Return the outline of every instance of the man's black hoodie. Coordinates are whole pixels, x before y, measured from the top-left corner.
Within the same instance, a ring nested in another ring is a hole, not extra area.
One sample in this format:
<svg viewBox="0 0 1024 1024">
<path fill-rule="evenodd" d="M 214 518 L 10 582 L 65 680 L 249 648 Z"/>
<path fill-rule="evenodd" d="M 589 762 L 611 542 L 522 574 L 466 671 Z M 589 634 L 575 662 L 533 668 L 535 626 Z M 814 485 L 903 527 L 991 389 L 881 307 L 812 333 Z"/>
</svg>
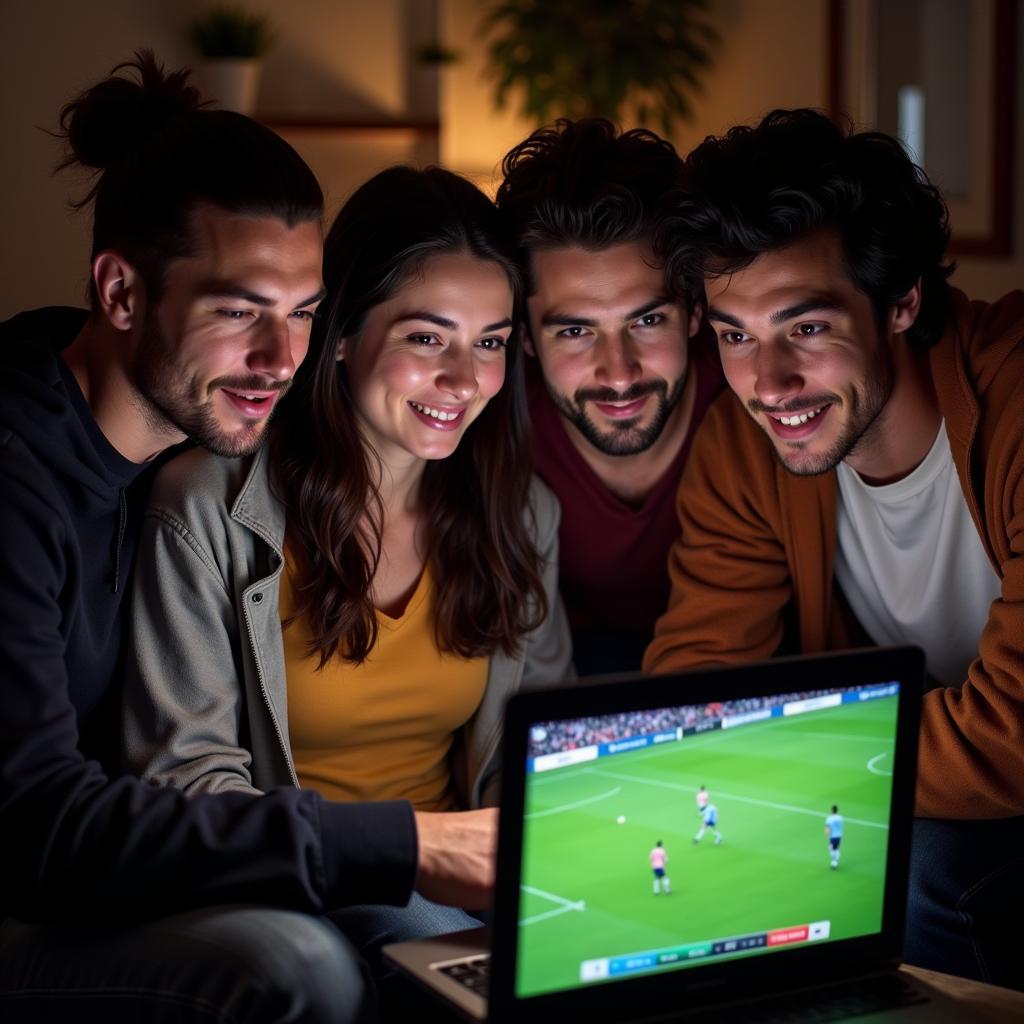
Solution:
<svg viewBox="0 0 1024 1024">
<path fill-rule="evenodd" d="M 410 807 L 402 803 L 343 805 L 325 803 L 313 792 L 281 788 L 263 797 L 223 794 L 191 798 L 117 773 L 123 615 L 148 473 L 119 454 L 99 430 L 74 378 L 58 354 L 84 327 L 86 312 L 53 307 L 22 314 L 0 325 L 0 837 L 0 911 L 29 920 L 73 919 L 87 912 L 106 920 L 153 915 L 206 904 L 242 901 L 316 911 L 361 902 L 404 903 L 415 874 L 415 832 Z"/>
</svg>

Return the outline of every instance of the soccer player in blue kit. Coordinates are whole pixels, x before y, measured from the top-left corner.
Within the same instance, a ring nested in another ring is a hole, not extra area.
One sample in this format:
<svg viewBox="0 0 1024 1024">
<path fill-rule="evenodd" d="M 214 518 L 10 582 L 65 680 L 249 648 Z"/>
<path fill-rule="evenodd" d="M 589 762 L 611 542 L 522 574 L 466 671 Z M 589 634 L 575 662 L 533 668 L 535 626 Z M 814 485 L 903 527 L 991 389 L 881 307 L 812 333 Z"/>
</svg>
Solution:
<svg viewBox="0 0 1024 1024">
<path fill-rule="evenodd" d="M 694 839 L 694 843 L 697 844 L 701 841 L 707 829 L 711 829 L 714 833 L 715 837 L 715 845 L 720 845 L 722 841 L 722 836 L 717 827 L 717 807 L 709 801 L 703 809 L 702 816 L 702 824 L 697 834 Z"/>
</svg>

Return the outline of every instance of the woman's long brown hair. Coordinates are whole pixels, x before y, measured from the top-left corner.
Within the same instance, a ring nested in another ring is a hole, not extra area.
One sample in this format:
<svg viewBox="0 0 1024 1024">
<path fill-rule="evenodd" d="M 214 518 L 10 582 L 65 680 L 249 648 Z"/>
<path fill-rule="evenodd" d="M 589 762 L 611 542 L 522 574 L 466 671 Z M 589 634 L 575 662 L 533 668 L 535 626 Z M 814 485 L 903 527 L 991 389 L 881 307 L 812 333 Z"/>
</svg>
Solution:
<svg viewBox="0 0 1024 1024">
<path fill-rule="evenodd" d="M 328 290 L 307 356 L 274 424 L 271 437 L 275 490 L 286 505 L 288 548 L 294 559 L 295 603 L 292 619 L 305 618 L 311 631 L 310 652 L 322 667 L 336 655 L 356 664 L 364 661 L 377 641 L 377 622 L 371 589 L 380 556 L 384 510 L 378 490 L 379 460 L 360 434 L 344 361 L 335 360 L 338 341 L 354 346 L 368 311 L 394 294 L 433 254 L 461 252 L 500 264 L 508 276 L 518 308 L 521 289 L 516 264 L 493 205 L 473 184 L 446 170 L 397 167 L 378 174 L 356 191 L 339 213 L 325 241 L 324 275 Z M 515 331 L 507 345 L 505 382 L 447 459 L 427 462 L 421 484 L 421 505 L 427 518 L 428 558 L 434 581 L 435 633 L 439 649 L 469 657 L 518 652 L 526 634 L 542 622 L 548 611 L 542 580 L 543 562 L 531 539 L 528 500 L 531 471 L 521 345 Z"/>
</svg>

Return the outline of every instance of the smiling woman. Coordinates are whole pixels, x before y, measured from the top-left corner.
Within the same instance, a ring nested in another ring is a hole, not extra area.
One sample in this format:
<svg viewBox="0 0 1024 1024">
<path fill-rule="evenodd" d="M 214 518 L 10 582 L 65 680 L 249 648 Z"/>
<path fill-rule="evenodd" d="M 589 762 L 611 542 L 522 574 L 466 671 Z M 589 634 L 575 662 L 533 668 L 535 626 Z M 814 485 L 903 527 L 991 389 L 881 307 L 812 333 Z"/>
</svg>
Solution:
<svg viewBox="0 0 1024 1024">
<path fill-rule="evenodd" d="M 299 575 L 305 577 L 298 612 L 310 618 L 321 665 L 338 653 L 355 664 L 364 661 L 379 637 L 376 609 L 400 607 L 410 595 L 425 566 L 438 573 L 436 631 L 441 646 L 469 657 L 516 649 L 523 634 L 544 615 L 538 563 L 524 524 L 525 504 L 513 509 L 509 494 L 524 502 L 530 490 L 520 344 L 511 329 L 519 276 L 491 203 L 471 184 L 448 171 L 393 168 L 368 181 L 342 209 L 326 240 L 324 272 L 329 291 L 310 362 L 297 377 L 297 400 L 286 407 L 275 441 L 281 489 L 296 508 L 288 527 Z M 318 551 L 344 551 L 337 571 L 320 571 Z"/>
<path fill-rule="evenodd" d="M 372 309 L 356 339 L 342 339 L 338 347 L 339 358 L 344 360 L 363 437 L 389 467 L 393 482 L 405 477 L 411 485 L 422 474 L 426 460 L 446 457 L 454 452 L 463 435 L 501 389 L 505 375 L 506 351 L 512 328 L 512 287 L 502 265 L 464 253 L 438 253 L 427 258 L 419 275 L 399 289 L 395 295 Z"/>
<path fill-rule="evenodd" d="M 558 681 L 571 672 L 568 630 L 557 594 L 557 502 L 530 474 L 521 351 L 514 322 L 520 282 L 491 203 L 474 185 L 446 171 L 394 168 L 371 179 L 343 206 L 325 242 L 325 288 L 304 360 L 272 426 L 268 448 L 243 463 L 192 452 L 167 466 L 156 485 L 135 625 L 137 662 L 127 688 L 128 760 L 149 778 L 195 792 L 297 785 L 344 802 L 408 801 L 416 811 L 422 875 L 434 856 L 490 865 L 495 818 L 480 807 L 494 800 L 503 703 L 518 687 Z M 420 900 L 404 911 L 362 906 L 332 916 L 374 964 L 382 941 L 434 934 L 475 924 L 463 911 Z M 268 304 L 221 300 L 228 326 L 262 339 L 265 377 L 274 363 L 303 358 L 306 292 L 299 286 Z M 242 420 L 264 395 L 247 381 L 230 377 L 220 390 Z M 163 623 L 189 622 L 191 655 L 183 664 Z M 460 837 L 439 851 L 430 839 L 442 822 Z M 202 568 L 178 544 L 185 535 Z M 199 709 L 193 681 L 205 681 Z M 245 287 L 259 293 L 258 274 Z"/>
</svg>

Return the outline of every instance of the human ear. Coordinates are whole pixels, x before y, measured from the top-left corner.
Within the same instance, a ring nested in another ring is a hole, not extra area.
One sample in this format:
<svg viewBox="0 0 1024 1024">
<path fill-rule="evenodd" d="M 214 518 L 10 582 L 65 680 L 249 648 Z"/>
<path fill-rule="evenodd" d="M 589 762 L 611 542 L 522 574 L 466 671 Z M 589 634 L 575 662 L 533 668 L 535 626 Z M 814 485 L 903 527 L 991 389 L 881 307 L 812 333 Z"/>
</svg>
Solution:
<svg viewBox="0 0 1024 1024">
<path fill-rule="evenodd" d="M 921 282 L 919 278 L 913 286 L 890 307 L 889 314 L 890 335 L 906 332 L 915 323 L 920 311 L 921 301 Z"/>
<path fill-rule="evenodd" d="M 336 362 L 344 361 L 347 337 L 342 337 L 339 341 L 336 347 Z"/>
<path fill-rule="evenodd" d="M 695 303 L 690 312 L 688 326 L 688 337 L 692 339 L 696 334 L 700 327 L 703 317 L 703 306 L 699 303 Z"/>
<path fill-rule="evenodd" d="M 94 258 L 92 266 L 92 276 L 99 304 L 105 316 L 117 330 L 126 331 L 137 325 L 144 308 L 144 287 L 141 277 L 135 268 L 118 252 L 105 249 Z"/>
<path fill-rule="evenodd" d="M 537 354 L 535 348 L 533 341 L 528 328 L 526 324 L 521 324 L 517 327 L 520 342 L 525 352 L 529 355 L 535 358 Z"/>
</svg>

